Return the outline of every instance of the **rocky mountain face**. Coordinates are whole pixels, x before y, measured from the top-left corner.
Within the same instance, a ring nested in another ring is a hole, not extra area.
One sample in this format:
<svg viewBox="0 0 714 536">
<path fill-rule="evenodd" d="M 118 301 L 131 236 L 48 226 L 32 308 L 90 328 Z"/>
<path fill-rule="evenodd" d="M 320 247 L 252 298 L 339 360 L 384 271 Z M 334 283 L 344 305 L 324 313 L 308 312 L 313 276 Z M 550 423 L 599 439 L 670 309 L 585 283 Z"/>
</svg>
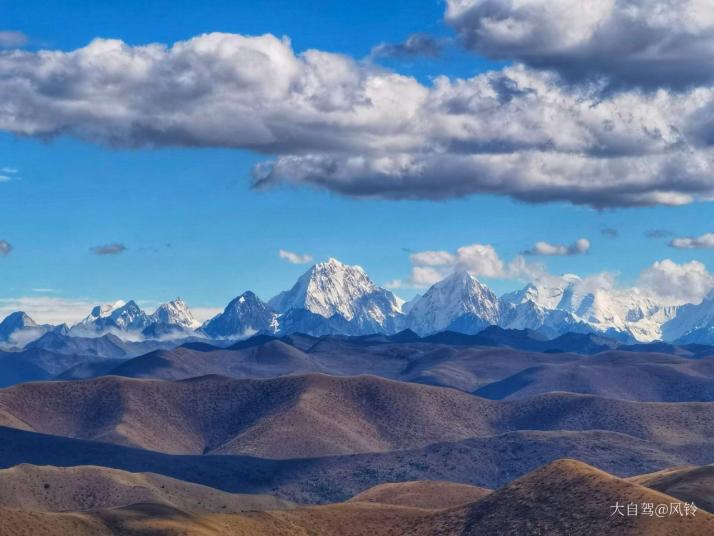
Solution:
<svg viewBox="0 0 714 536">
<path fill-rule="evenodd" d="M 336 317 L 333 322 L 345 324 L 351 334 L 382 332 L 393 333 L 399 330 L 402 316 L 401 307 L 403 302 L 390 291 L 376 286 L 361 267 L 347 265 L 330 258 L 327 262 L 316 264 L 300 277 L 294 286 L 289 290 L 281 293 L 269 301 L 269 305 L 279 313 L 284 314 L 294 310 L 303 310 L 326 319 Z M 291 318 L 290 331 L 302 331 L 300 323 L 296 318 Z M 308 324 L 314 320 L 310 315 L 303 315 Z"/>
<path fill-rule="evenodd" d="M 161 305 L 153 314 L 148 317 L 149 325 L 143 329 L 142 334 L 147 337 L 152 338 L 175 337 L 183 335 L 189 335 L 201 325 L 193 316 L 185 302 L 180 297 Z"/>
<path fill-rule="evenodd" d="M 86 336 L 99 335 L 111 332 L 122 333 L 139 333 L 151 324 L 149 316 L 132 300 L 128 302 L 118 301 L 112 304 L 94 306 L 89 315 L 71 328 L 71 334 Z"/>
<path fill-rule="evenodd" d="M 669 340 L 676 341 L 680 343 L 692 343 L 709 344 L 714 343 L 714 290 L 712 290 L 700 304 L 687 304 L 678 308 L 676 316 L 668 320 L 662 327 L 662 333 L 665 340 Z"/>
<path fill-rule="evenodd" d="M 0 345 L 7 347 L 21 347 L 37 339 L 49 331 L 53 330 L 53 326 L 43 325 L 39 325 L 25 313 L 20 311 L 12 313 L 3 319 L 0 323 Z"/>
<path fill-rule="evenodd" d="M 418 334 L 425 335 L 446 330 L 457 331 L 465 333 L 476 333 L 491 325 L 501 324 L 502 312 L 500 300 L 491 290 L 466 271 L 460 271 L 435 284 L 422 296 L 412 304 L 406 319 L 406 325 Z"/>
<path fill-rule="evenodd" d="M 221 338 L 237 338 L 248 337 L 257 333 L 269 333 L 273 334 L 278 331 L 277 314 L 264 302 L 251 291 L 247 291 L 230 302 L 226 307 L 223 312 L 208 321 L 202 326 L 201 331 L 210 337 Z"/>
<path fill-rule="evenodd" d="M 573 275 L 554 277 L 546 283 L 526 285 L 523 289 L 499 297 L 484 284 L 466 271 L 457 271 L 406 303 L 389 291 L 376 285 L 361 267 L 346 265 L 333 258 L 308 269 L 290 289 L 265 302 L 249 290 L 232 300 L 221 313 L 200 326 L 185 303 L 179 298 L 162 305 L 152 314 L 147 314 L 133 301 L 95 307 L 87 317 L 72 327 L 37 326 L 25 313 L 13 313 L 0 324 L 0 344 L 20 346 L 40 337 L 52 329 L 61 329 L 64 336 L 97 337 L 110 334 L 125 340 L 163 340 L 195 336 L 219 339 L 240 339 L 259 333 L 274 335 L 301 333 L 317 336 L 332 334 L 359 335 L 378 333 L 391 335 L 407 328 L 422 336 L 444 331 L 474 334 L 493 325 L 508 329 L 536 331 L 545 337 L 554 338 L 569 333 L 605 335 L 625 343 L 654 341 L 659 340 L 708 344 L 714 344 L 714 290 L 701 303 L 675 306 L 660 303 L 656 298 L 635 288 L 626 290 L 593 286 Z"/>
<path fill-rule="evenodd" d="M 502 296 L 506 311 L 503 327 L 518 329 L 536 329 L 548 335 L 555 336 L 568 332 L 593 332 L 605 334 L 626 341 L 650 342 L 662 338 L 661 326 L 676 315 L 678 308 L 659 303 L 655 298 L 636 289 L 623 290 L 600 288 L 590 289 L 577 276 L 566 275 L 549 285 L 537 286 L 531 283 L 522 290 Z"/>
</svg>

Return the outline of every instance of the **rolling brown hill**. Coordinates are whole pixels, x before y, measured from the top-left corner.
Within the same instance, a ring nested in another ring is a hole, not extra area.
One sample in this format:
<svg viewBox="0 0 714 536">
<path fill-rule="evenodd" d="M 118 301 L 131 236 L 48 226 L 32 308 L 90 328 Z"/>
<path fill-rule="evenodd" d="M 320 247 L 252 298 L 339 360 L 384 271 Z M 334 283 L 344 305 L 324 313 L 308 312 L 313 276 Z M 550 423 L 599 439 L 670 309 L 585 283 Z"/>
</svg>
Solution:
<svg viewBox="0 0 714 536">
<path fill-rule="evenodd" d="M 7 510 L 0 509 L 0 536 L 116 536 L 121 535 L 144 536 L 376 536 L 393 536 L 405 534 L 404 527 L 430 521 L 431 510 L 365 503 L 340 504 L 327 506 L 302 508 L 289 515 L 282 511 L 226 515 L 216 514 L 196 515 L 163 505 L 151 503 L 142 503 L 122 508 L 91 512 L 54 514 Z"/>
<path fill-rule="evenodd" d="M 242 453 L 271 458 L 291 458 L 367 452 L 379 452 L 423 446 L 437 441 L 456 440 L 492 432 L 494 403 L 454 390 L 392 381 L 366 376 L 345 378 L 320 375 L 307 375 L 264 380 L 235 380 L 217 376 L 174 382 L 107 377 L 84 381 L 31 383 L 0 390 L 0 425 L 63 436 L 95 440 L 177 454 Z"/>
<path fill-rule="evenodd" d="M 244 454 L 277 459 L 380 452 L 420 448 L 436 442 L 454 441 L 524 430 L 567 431 L 604 430 L 663 445 L 676 445 L 694 450 L 709 450 L 713 438 L 714 403 L 650 403 L 605 399 L 588 395 L 553 393 L 525 399 L 490 401 L 452 389 L 386 380 L 371 376 L 343 377 L 308 375 L 262 380 L 237 380 L 216 376 L 180 381 L 141 380 L 115 377 L 66 382 L 42 382 L 19 385 L 0 390 L 0 425 L 60 436 L 94 440 L 176 454 Z"/>
<path fill-rule="evenodd" d="M 282 341 L 268 338 L 265 342 L 225 349 L 219 348 L 199 349 L 192 345 L 179 347 L 171 350 L 157 350 L 127 361 L 112 369 L 108 374 L 128 377 L 173 380 L 178 380 L 213 374 L 227 376 L 239 379 L 254 379 L 269 378 L 289 374 L 301 374 L 321 372 L 322 368 L 309 356 L 299 349 Z"/>
<path fill-rule="evenodd" d="M 514 374 L 484 386 L 475 391 L 477 395 L 492 399 L 523 398 L 555 391 L 564 391 L 626 400 L 672 402 L 707 401 L 714 400 L 714 359 L 710 358 L 696 360 L 670 355 L 652 353 L 606 352 L 592 356 L 582 356 L 575 362 L 539 363 L 523 368 Z"/>
<path fill-rule="evenodd" d="M 353 497 L 347 502 L 360 502 L 430 509 L 443 509 L 456 507 L 477 501 L 489 494 L 492 490 L 485 488 L 452 482 L 438 481 L 408 481 L 410 482 L 387 483 L 375 486 Z"/>
<path fill-rule="evenodd" d="M 434 517 L 441 518 L 444 527 L 452 527 L 465 536 L 504 536 L 530 534 L 546 534 L 550 536 L 563 536 L 596 534 L 626 536 L 656 536 L 687 535 L 696 536 L 714 533 L 714 516 L 700 509 L 690 518 L 676 515 L 662 517 L 642 515 L 621 516 L 613 509 L 613 505 L 634 503 L 640 508 L 643 503 L 666 504 L 668 508 L 671 503 L 680 501 L 672 497 L 616 477 L 575 460 L 559 460 L 545 466 L 505 486 L 459 512 L 447 512 Z M 428 527 L 417 534 L 433 534 Z"/>
<path fill-rule="evenodd" d="M 511 333 L 500 343 L 476 336 L 468 345 L 450 343 L 448 338 L 397 342 L 383 336 L 361 337 L 323 337 L 319 339 L 297 335 L 280 339 L 258 336 L 228 348 L 219 348 L 207 345 L 190 344 L 169 350 L 161 350 L 137 357 L 110 370 L 109 374 L 140 378 L 177 380 L 209 374 L 216 374 L 243 379 L 261 379 L 291 374 L 323 373 L 346 376 L 368 374 L 396 380 L 452 387 L 493 399 L 528 397 L 556 390 L 631 400 L 679 402 L 692 401 L 714 401 L 714 358 L 711 352 L 693 355 L 684 348 L 669 348 L 683 352 L 682 356 L 666 352 L 662 345 L 644 346 L 637 351 L 629 351 L 625 348 L 593 354 L 580 344 L 566 345 L 556 353 L 528 350 L 530 343 L 540 348 L 545 341 L 527 340 L 524 349 L 508 348 Z M 97 368 L 97 374 L 107 374 L 107 369 Z"/>
<path fill-rule="evenodd" d="M 630 478 L 630 481 L 686 501 L 693 502 L 699 507 L 711 513 L 714 512 L 714 465 L 697 467 L 687 466 L 667 469 L 657 472 Z"/>
<path fill-rule="evenodd" d="M 357 500 L 346 503 L 279 511 L 236 514 L 193 514 L 162 504 L 142 503 L 122 508 L 79 513 L 52 514 L 6 510 L 0 512 L 0 535 L 94 536 L 111 534 L 209 536 L 335 536 L 403 536 L 512 536 L 546 534 L 556 536 L 588 536 L 594 534 L 626 536 L 700 536 L 714 532 L 714 516 L 701 510 L 690 516 L 669 515 L 662 517 L 612 515 L 614 504 L 670 504 L 678 499 L 610 475 L 574 460 L 560 460 L 540 468 L 492 493 L 466 505 L 438 510 L 365 502 Z M 382 495 L 380 488 L 366 491 L 363 496 Z"/>
<path fill-rule="evenodd" d="M 619 476 L 632 476 L 690 463 L 700 464 L 711 459 L 711 450 L 677 445 L 658 445 L 623 434 L 602 431 L 562 432 L 525 431 L 430 445 L 416 449 L 378 453 L 281 460 L 275 460 L 239 455 L 174 455 L 106 443 L 53 436 L 0 427 L 0 467 L 10 467 L 23 463 L 63 466 L 93 465 L 111 467 L 128 471 L 156 473 L 237 493 L 265 493 L 303 504 L 319 504 L 340 502 L 381 483 L 417 480 L 435 480 L 457 482 L 491 488 L 499 487 L 549 462 L 568 456 L 579 459 Z"/>
<path fill-rule="evenodd" d="M 236 513 L 251 510 L 271 510 L 291 508 L 294 504 L 266 495 L 231 494 L 209 487 L 191 483 L 152 473 L 133 473 L 104 467 L 84 466 L 65 468 L 22 464 L 8 469 L 0 470 L 0 508 L 35 511 L 56 512 L 122 507 L 138 503 L 159 503 L 194 513 Z"/>
</svg>

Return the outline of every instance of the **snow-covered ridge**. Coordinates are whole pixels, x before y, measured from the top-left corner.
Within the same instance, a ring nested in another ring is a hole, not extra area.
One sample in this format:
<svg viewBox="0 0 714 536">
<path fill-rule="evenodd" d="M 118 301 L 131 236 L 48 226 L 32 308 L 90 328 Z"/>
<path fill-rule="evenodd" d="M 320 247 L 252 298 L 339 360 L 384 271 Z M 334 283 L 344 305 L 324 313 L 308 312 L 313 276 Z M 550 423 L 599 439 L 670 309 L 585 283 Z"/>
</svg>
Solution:
<svg viewBox="0 0 714 536">
<path fill-rule="evenodd" d="M 233 299 L 221 313 L 201 325 L 196 321 L 186 303 L 179 298 L 160 306 L 149 315 L 133 300 L 94 307 L 88 316 L 70 328 L 62 327 L 62 334 L 94 337 L 110 334 L 129 340 L 199 337 L 235 339 L 247 337 L 257 333 L 282 334 L 301 332 L 315 335 L 336 334 L 359 335 L 375 333 L 391 334 L 409 328 L 422 336 L 445 330 L 474 333 L 492 325 L 510 329 L 531 329 L 551 338 L 569 332 L 605 334 L 626 341 L 647 342 L 657 340 L 693 342 L 714 344 L 714 290 L 701 303 L 676 306 L 660 302 L 657 298 L 635 288 L 626 290 L 590 285 L 575 275 L 553 277 L 546 283 L 526 285 L 523 289 L 499 297 L 477 278 L 465 271 L 455 272 L 406 304 L 391 292 L 375 284 L 362 267 L 346 265 L 333 258 L 309 268 L 290 289 L 265 302 L 252 292 L 248 291 Z M 13 313 L 0 324 L 0 345 L 17 347 L 41 336 L 49 330 L 60 329 L 52 326 L 39 326 L 23 313 Z"/>
<path fill-rule="evenodd" d="M 406 321 L 409 328 L 419 334 L 424 335 L 449 329 L 463 331 L 476 332 L 490 325 L 498 325 L 501 321 L 501 307 L 499 299 L 489 288 L 467 272 L 459 271 L 432 286 L 428 291 L 411 305 Z M 459 322 L 462 326 L 455 326 L 454 322 Z"/>
</svg>

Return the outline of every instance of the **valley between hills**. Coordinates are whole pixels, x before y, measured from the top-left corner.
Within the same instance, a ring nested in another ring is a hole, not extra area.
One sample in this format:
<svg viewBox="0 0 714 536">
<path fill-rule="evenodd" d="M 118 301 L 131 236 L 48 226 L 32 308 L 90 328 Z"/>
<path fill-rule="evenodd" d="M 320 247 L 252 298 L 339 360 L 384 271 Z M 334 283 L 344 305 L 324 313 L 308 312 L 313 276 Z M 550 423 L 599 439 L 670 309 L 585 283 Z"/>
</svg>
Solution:
<svg viewBox="0 0 714 536">
<path fill-rule="evenodd" d="M 208 336 L 205 326 L 163 337 L 156 321 L 138 339 L 123 305 L 117 314 L 100 312 L 82 331 L 20 325 L 14 332 L 39 336 L 21 347 L 5 348 L 0 357 L 0 536 L 8 535 L 425 535 L 702 535 L 714 532 L 714 346 L 683 341 L 637 341 L 590 329 L 547 335 L 542 331 L 490 325 L 464 330 L 464 318 L 447 330 L 418 333 L 412 329 L 322 333 L 326 324 L 298 311 L 292 292 L 290 317 L 308 319 L 307 332 L 261 329 L 249 336 Z M 321 279 L 326 269 L 344 270 L 330 262 L 317 275 L 323 305 L 364 304 L 364 296 L 343 287 L 344 277 Z M 228 310 L 215 322 L 243 334 L 251 317 Z M 302 312 L 316 300 L 309 282 L 303 285 Z M 638 509 L 638 515 L 612 515 L 617 504 Z M 665 508 L 668 515 L 648 515 L 650 507 Z M 461 278 L 465 289 L 479 289 L 470 278 Z M 345 326 L 332 317 L 329 326 Z"/>
</svg>

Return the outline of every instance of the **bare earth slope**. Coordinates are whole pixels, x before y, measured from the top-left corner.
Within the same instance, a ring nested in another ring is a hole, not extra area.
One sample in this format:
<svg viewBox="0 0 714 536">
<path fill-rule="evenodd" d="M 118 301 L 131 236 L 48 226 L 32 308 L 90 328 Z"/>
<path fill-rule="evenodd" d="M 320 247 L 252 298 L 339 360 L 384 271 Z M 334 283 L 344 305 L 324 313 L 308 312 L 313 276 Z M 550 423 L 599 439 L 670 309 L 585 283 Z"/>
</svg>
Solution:
<svg viewBox="0 0 714 536">
<path fill-rule="evenodd" d="M 300 503 L 323 503 L 343 501 L 369 488 L 385 482 L 420 480 L 436 480 L 457 482 L 490 488 L 499 487 L 550 461 L 568 456 L 583 460 L 602 469 L 620 476 L 637 475 L 684 464 L 701 464 L 711 460 L 711 450 L 677 445 L 658 445 L 622 434 L 601 431 L 573 432 L 525 431 L 430 445 L 423 448 L 391 452 L 284 460 L 276 460 L 234 455 L 172 455 L 98 442 L 59 437 L 0 427 L 0 467 L 9 467 L 22 463 L 63 466 L 92 465 L 111 467 L 128 471 L 156 473 L 237 493 L 266 493 Z"/>
<path fill-rule="evenodd" d="M 84 381 L 31 383 L 0 390 L 0 424 L 49 434 L 95 440 L 177 454 L 202 453 L 242 453 L 271 458 L 291 458 L 367 452 L 380 452 L 417 447 L 444 440 L 455 440 L 492 433 L 494 403 L 455 390 L 391 381 L 369 376 L 342 378 L 319 375 L 263 380 L 235 380 L 217 376 L 174 382 L 107 377 Z"/>
<path fill-rule="evenodd" d="M 386 380 L 371 376 L 345 377 L 309 375 L 262 380 L 238 380 L 215 376 L 179 381 L 166 381 L 105 377 L 84 381 L 28 383 L 0 390 L 0 425 L 61 436 L 94 440 L 176 454 L 244 454 L 280 459 L 403 450 L 424 447 L 433 443 L 491 436 L 507 432 L 527 430 L 567 431 L 605 430 L 660 444 L 668 444 L 697 449 L 708 449 L 714 436 L 714 403 L 650 403 L 606 399 L 593 396 L 558 393 L 505 401 L 487 400 L 452 389 Z"/>
<path fill-rule="evenodd" d="M 667 504 L 678 501 L 670 496 L 618 478 L 575 460 L 559 460 L 537 470 L 507 485 L 467 508 L 462 534 L 483 536 L 498 535 L 545 534 L 552 536 L 599 534 L 650 536 L 689 535 L 696 536 L 714 533 L 714 516 L 700 510 L 692 517 L 683 517 L 677 514 L 661 517 L 641 515 L 635 516 L 621 516 L 611 507 L 616 504 L 636 504 L 641 508 L 642 503 Z"/>
<path fill-rule="evenodd" d="M 687 501 L 693 502 L 698 506 L 710 512 L 714 512 L 714 466 L 708 465 L 700 467 L 683 467 L 668 469 L 631 478 L 630 481 Z"/>
<path fill-rule="evenodd" d="M 75 514 L 55 514 L 0 511 L 0 536 L 45 534 L 49 536 L 80 536 L 114 534 L 208 536 L 309 536 L 385 536 L 389 535 L 434 536 L 460 535 L 465 536 L 518 536 L 528 534 L 546 534 L 556 536 L 585 536 L 595 534 L 626 536 L 700 536 L 714 532 L 714 516 L 700 509 L 692 516 L 668 515 L 664 517 L 613 515 L 612 505 L 634 503 L 670 504 L 678 501 L 670 496 L 618 478 L 574 460 L 559 460 L 537 470 L 467 505 L 438 510 L 353 501 L 347 503 L 282 511 L 249 513 L 232 515 L 213 514 L 195 515 L 164 505 L 142 503 L 123 508 Z M 366 494 L 381 494 L 380 490 L 369 490 Z"/>
<path fill-rule="evenodd" d="M 133 359 L 111 370 L 110 374 L 139 378 L 182 379 L 209 374 L 218 374 L 241 379 L 256 379 L 298 374 L 321 373 L 346 376 L 368 374 L 396 380 L 452 387 L 495 399 L 531 396 L 557 390 L 642 401 L 714 401 L 714 359 L 711 352 L 688 356 L 654 352 L 662 345 L 641 348 L 649 351 L 627 351 L 621 349 L 589 355 L 573 353 L 575 349 L 589 354 L 582 345 L 576 344 L 562 353 L 551 353 L 504 347 L 479 346 L 476 339 L 468 345 L 426 340 L 396 342 L 380 336 L 358 338 L 328 337 L 317 339 L 297 335 L 280 339 L 261 336 L 224 349 L 203 345 L 189 345 L 169 350 L 156 351 Z"/>
<path fill-rule="evenodd" d="M 8 469 L 0 470 L 0 508 L 51 512 L 74 511 L 103 508 L 111 508 L 146 502 L 159 503 L 195 513 L 235 513 L 251 510 L 273 510 L 292 507 L 291 503 L 266 495 L 233 494 L 197 484 L 189 483 L 153 473 L 134 473 L 96 466 L 82 466 L 66 468 L 22 464 Z"/>
<path fill-rule="evenodd" d="M 455 507 L 474 502 L 488 495 L 492 490 L 480 487 L 443 481 L 408 481 L 410 482 L 385 483 L 366 490 L 352 498 L 349 502 L 362 502 L 430 509 L 442 509 Z"/>
</svg>

